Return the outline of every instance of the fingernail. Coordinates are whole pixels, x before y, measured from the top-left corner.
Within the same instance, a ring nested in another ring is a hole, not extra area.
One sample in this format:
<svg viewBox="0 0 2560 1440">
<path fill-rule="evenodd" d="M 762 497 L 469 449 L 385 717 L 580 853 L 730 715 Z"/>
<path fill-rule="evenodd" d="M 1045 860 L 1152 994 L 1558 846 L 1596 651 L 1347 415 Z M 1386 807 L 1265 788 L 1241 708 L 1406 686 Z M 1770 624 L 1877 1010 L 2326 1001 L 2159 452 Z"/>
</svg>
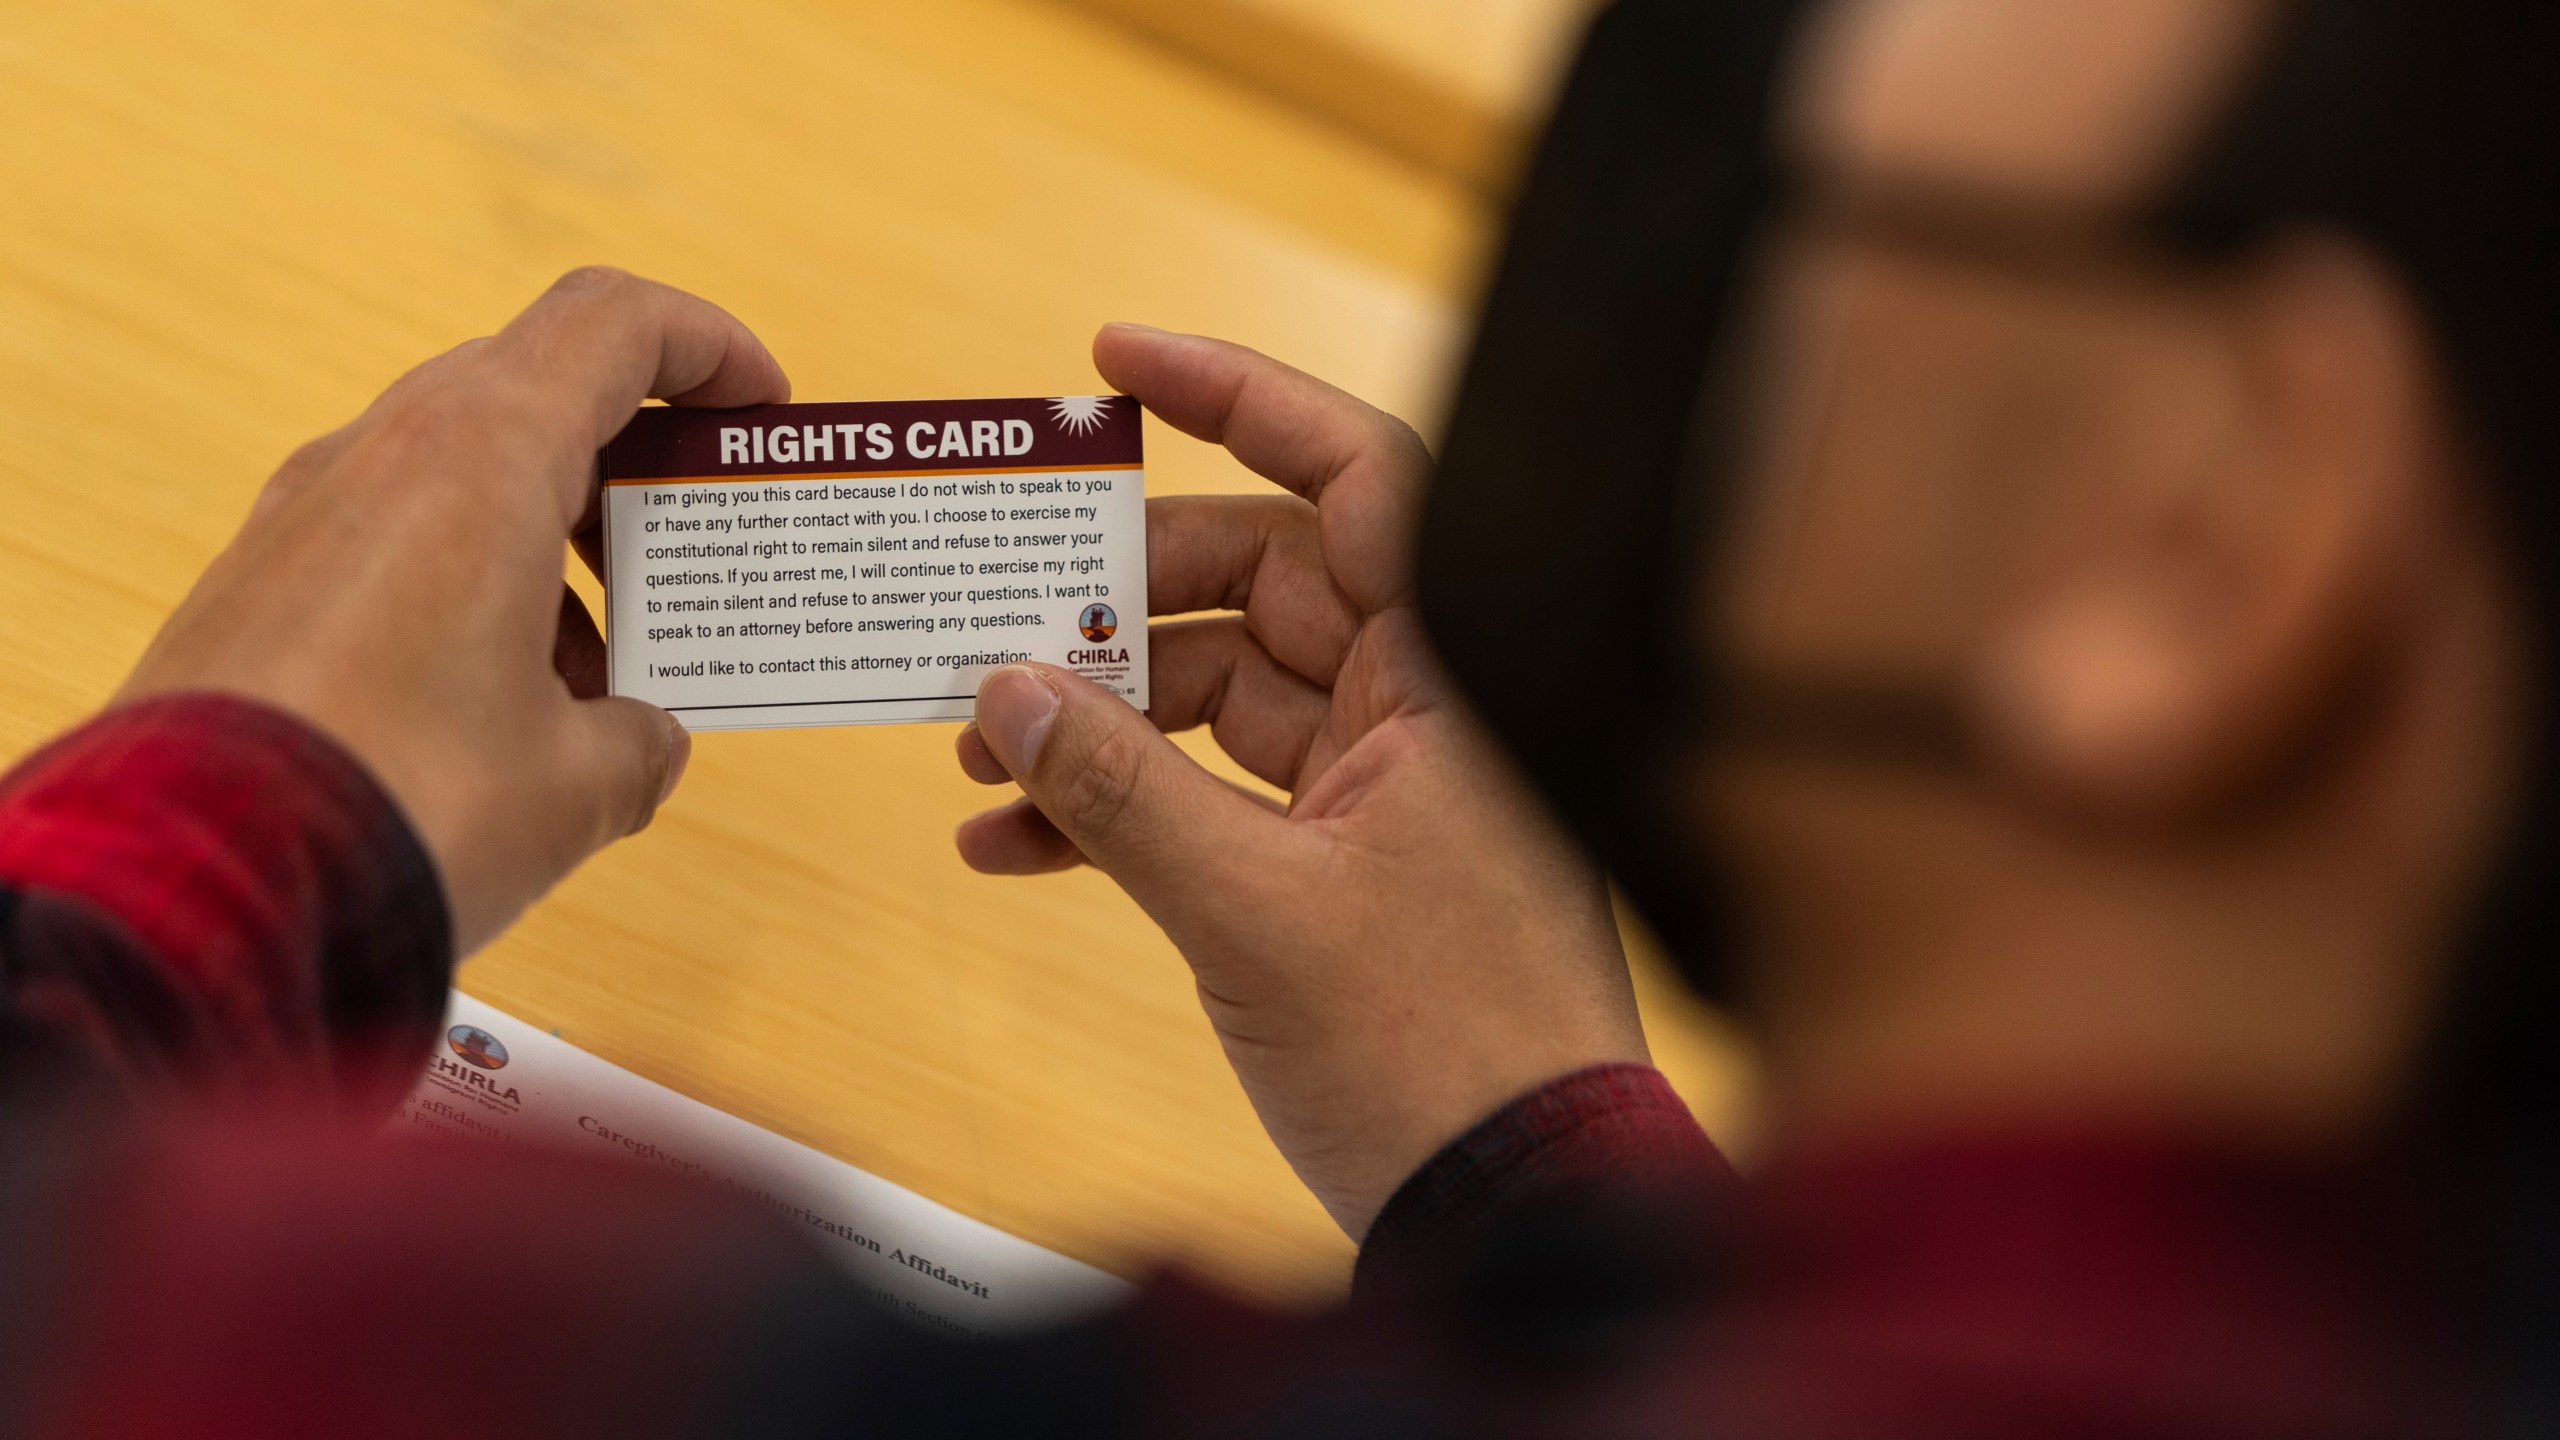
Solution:
<svg viewBox="0 0 2560 1440">
<path fill-rule="evenodd" d="M 976 722 L 993 755 L 1017 778 L 1032 772 L 1061 705 L 1061 696 L 1041 673 L 1026 666 L 1010 665 L 994 670 L 981 685 L 977 698 Z"/>
<path fill-rule="evenodd" d="M 670 720 L 671 733 L 667 762 L 659 800 L 661 806 L 673 795 L 684 775 L 689 763 L 692 746 L 690 732 L 679 722 Z"/>
<path fill-rule="evenodd" d="M 1157 327 L 1136 322 L 1114 321 L 1106 324 L 1103 328 L 1111 330 L 1119 330 L 1148 335 L 1161 335 L 1171 333 Z"/>
</svg>

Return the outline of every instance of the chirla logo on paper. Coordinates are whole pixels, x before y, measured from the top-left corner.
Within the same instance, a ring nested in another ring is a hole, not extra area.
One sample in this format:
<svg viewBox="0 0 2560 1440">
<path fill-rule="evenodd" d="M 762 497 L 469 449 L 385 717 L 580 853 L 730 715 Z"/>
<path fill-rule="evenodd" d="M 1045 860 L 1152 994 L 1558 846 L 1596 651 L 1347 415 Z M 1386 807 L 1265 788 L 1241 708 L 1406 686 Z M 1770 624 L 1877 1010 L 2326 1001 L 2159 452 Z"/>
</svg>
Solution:
<svg viewBox="0 0 2560 1440">
<path fill-rule="evenodd" d="M 1088 642 L 1098 645 L 1111 639 L 1118 627 L 1116 612 L 1109 605 L 1095 604 L 1085 609 L 1078 623 L 1078 630 Z"/>
<path fill-rule="evenodd" d="M 1062 429 L 1077 435 L 1087 434 L 1100 426 L 1109 397 L 1083 396 L 1079 397 L 1059 397 L 1050 402 L 1054 417 Z"/>
<path fill-rule="evenodd" d="M 481 1069 L 494 1071 L 506 1067 L 509 1058 L 505 1045 L 485 1030 L 466 1024 L 453 1027 L 448 1033 L 448 1043 L 456 1055 Z"/>
<path fill-rule="evenodd" d="M 452 1097 L 470 1102 L 499 1115 L 513 1115 L 521 1109 L 520 1091 L 492 1076 L 507 1066 L 510 1058 L 506 1046 L 489 1031 L 467 1023 L 454 1025 L 447 1031 L 447 1043 L 456 1058 L 434 1055 L 427 1079 L 430 1085 Z"/>
</svg>

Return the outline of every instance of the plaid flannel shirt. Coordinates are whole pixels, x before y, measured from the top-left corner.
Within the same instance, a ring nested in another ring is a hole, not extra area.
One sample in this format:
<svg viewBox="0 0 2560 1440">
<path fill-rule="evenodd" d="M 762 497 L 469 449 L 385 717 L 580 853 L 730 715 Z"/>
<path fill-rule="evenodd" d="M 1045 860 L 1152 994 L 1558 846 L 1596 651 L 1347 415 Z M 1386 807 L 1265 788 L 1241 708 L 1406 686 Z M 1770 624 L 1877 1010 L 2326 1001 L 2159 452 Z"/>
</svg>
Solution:
<svg viewBox="0 0 2560 1440">
<path fill-rule="evenodd" d="M 1565 1077 L 1503 1108 L 1429 1161 L 1385 1207 L 1360 1254 L 1352 1301 L 1324 1314 L 1263 1313 L 1168 1275 L 1123 1312 L 1043 1335 L 959 1345 L 884 1319 L 784 1227 L 668 1177 L 593 1161 L 375 1135 L 433 1045 L 452 971 L 451 934 L 433 865 L 390 798 L 341 748 L 295 719 L 238 699 L 196 694 L 119 707 L 29 759 L 0 784 L 0 1433 L 49 1437 L 554 1435 L 1243 1436 L 2389 1436 L 2462 1433 L 2457 1384 L 2399 1266 L 2401 1232 L 2350 1175 L 2165 1143 L 2016 1135 L 1784 1161 L 1742 1186 L 1657 1071 L 1616 1065 Z"/>
</svg>

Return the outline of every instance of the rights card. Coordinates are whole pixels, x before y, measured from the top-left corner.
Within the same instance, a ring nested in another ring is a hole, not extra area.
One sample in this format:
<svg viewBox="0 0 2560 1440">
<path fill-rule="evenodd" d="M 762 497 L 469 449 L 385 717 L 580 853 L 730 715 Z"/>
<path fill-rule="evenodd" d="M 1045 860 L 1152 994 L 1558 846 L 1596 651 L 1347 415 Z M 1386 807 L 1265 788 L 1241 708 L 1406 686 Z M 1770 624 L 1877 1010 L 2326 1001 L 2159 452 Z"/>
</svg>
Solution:
<svg viewBox="0 0 2560 1440">
<path fill-rule="evenodd" d="M 1070 668 L 1143 708 L 1149 705 L 1143 452 L 1139 407 L 1124 396 L 968 401 L 797 404 L 724 410 L 647 407 L 602 452 L 610 691 L 663 706 L 693 730 L 966 720 L 982 677 L 999 665 L 1032 659 Z"/>
</svg>

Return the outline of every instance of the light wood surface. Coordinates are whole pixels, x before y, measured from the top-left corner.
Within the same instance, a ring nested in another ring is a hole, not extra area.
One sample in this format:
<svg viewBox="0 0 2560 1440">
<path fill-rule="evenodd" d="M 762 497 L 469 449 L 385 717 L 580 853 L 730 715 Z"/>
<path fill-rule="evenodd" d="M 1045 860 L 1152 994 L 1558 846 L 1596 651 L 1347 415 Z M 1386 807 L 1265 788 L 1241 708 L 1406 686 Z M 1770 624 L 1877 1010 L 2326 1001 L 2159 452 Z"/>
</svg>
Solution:
<svg viewBox="0 0 2560 1440">
<path fill-rule="evenodd" d="M 1598 9 L 1599 0 L 1211 0 L 1203 7 L 1254 10 L 1314 32 L 1335 35 L 1346 45 L 1441 86 L 1495 119 L 1531 119 L 1556 68 L 1586 17 Z"/>
<path fill-rule="evenodd" d="M 1072 8 L 1022 0 L 378 0 L 97 0 L 0 12 L 0 738 L 12 758 L 95 709 L 294 443 L 344 420 L 410 362 L 494 326 L 571 264 L 615 262 L 713 296 L 762 332 L 810 399 L 1052 394 L 1093 389 L 1085 344 L 1097 322 L 1124 317 L 1236 337 L 1309 368 L 1431 426 L 1488 222 L 1473 194 Z M 1171 1254 L 1261 1294 L 1318 1295 L 1340 1285 L 1350 1250 L 1267 1144 L 1210 1037 L 1179 958 L 1131 905 L 1091 873 L 1014 883 L 973 877 L 950 854 L 948 828 L 989 797 L 953 767 L 950 726 L 705 735 L 688 783 L 654 830 L 593 863 L 463 973 L 464 988 L 603 1056 L 1048 1246 L 1130 1273 Z M 1728 1040 L 1647 973 L 1648 1008 L 1662 1056 L 1700 1111 L 1728 1132 L 1743 1121 L 1743 1071 Z M 1158 493 L 1256 485 L 1221 455 L 1151 427 L 1150 482 Z"/>
<path fill-rule="evenodd" d="M 1114 18 L 1245 84 L 1306 110 L 1406 160 L 1495 196 L 1505 192 L 1548 101 L 1563 62 L 1600 0 L 1068 0 L 1096 14 Z"/>
</svg>

